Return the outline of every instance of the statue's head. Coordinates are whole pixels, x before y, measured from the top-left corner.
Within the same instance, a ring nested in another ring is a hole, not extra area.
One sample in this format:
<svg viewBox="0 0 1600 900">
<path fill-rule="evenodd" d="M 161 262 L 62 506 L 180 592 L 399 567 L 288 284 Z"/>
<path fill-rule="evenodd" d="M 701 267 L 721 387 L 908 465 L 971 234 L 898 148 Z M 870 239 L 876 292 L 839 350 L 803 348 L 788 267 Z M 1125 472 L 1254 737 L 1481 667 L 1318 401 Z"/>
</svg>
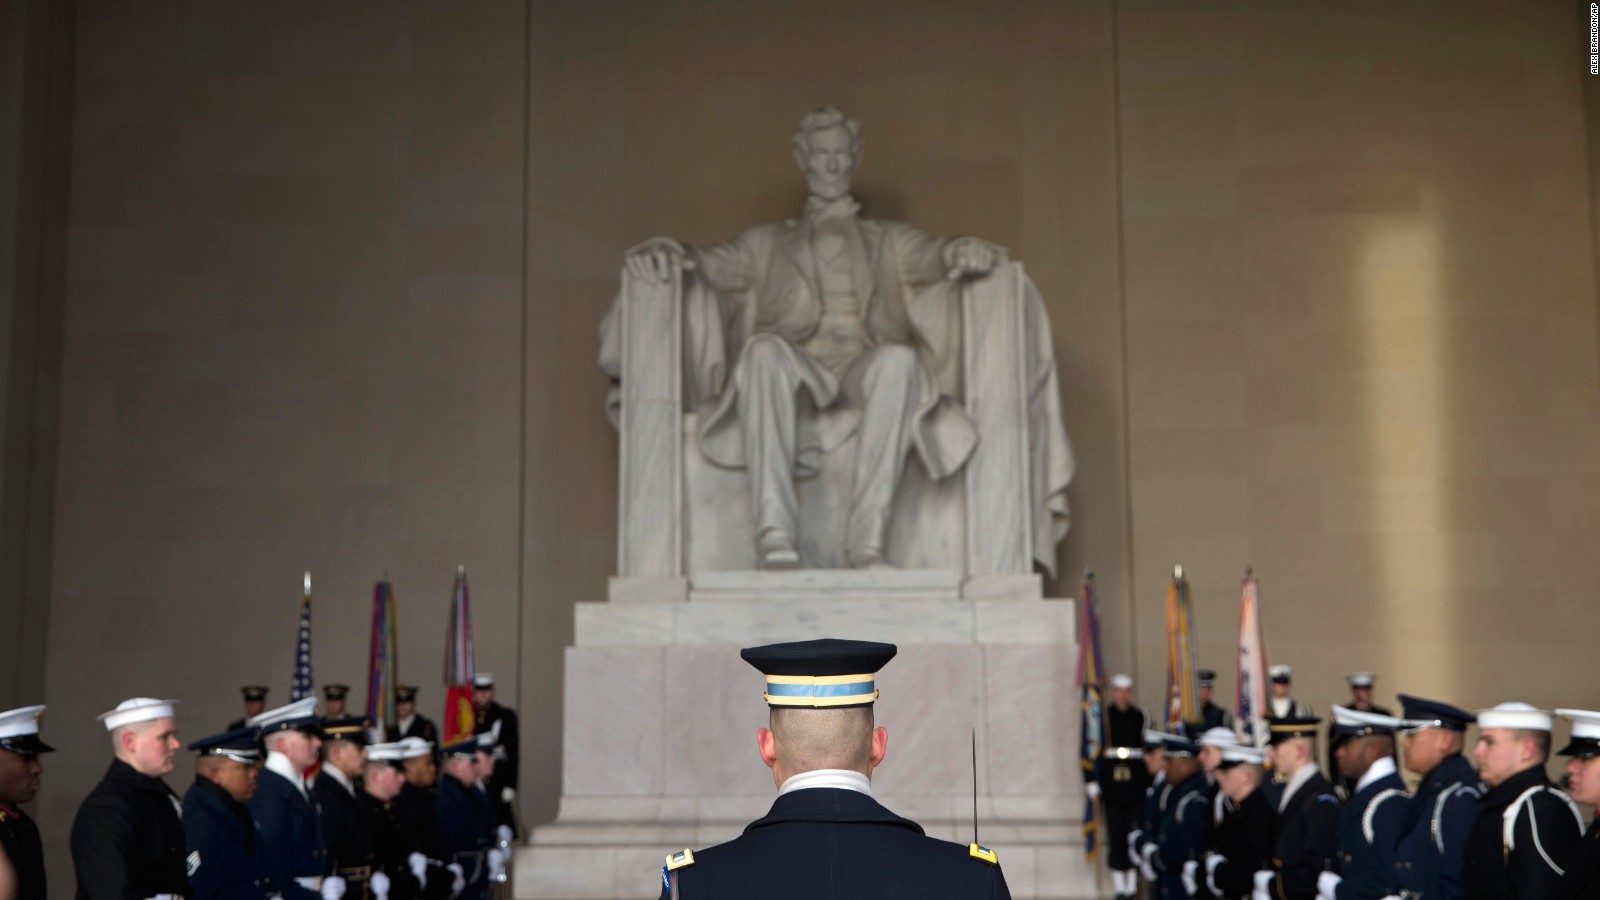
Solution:
<svg viewBox="0 0 1600 900">
<path fill-rule="evenodd" d="M 858 123 L 830 106 L 812 111 L 803 118 L 793 140 L 793 148 L 797 164 L 806 177 L 808 188 L 812 194 L 826 200 L 836 199 L 849 193 L 853 173 L 859 163 L 861 150 Z"/>
</svg>

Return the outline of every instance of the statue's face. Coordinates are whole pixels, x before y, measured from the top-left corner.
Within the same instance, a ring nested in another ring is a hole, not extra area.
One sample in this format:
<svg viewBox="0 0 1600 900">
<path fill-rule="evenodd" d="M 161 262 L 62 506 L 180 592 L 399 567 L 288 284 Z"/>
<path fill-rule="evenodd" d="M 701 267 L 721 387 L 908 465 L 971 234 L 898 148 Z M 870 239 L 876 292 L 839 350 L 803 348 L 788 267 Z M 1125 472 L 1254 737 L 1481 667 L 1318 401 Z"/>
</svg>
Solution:
<svg viewBox="0 0 1600 900">
<path fill-rule="evenodd" d="M 857 162 L 848 132 L 842 127 L 834 127 L 811 133 L 804 150 L 796 149 L 797 161 L 805 174 L 808 188 L 813 195 L 825 200 L 833 200 L 848 194 Z"/>
</svg>

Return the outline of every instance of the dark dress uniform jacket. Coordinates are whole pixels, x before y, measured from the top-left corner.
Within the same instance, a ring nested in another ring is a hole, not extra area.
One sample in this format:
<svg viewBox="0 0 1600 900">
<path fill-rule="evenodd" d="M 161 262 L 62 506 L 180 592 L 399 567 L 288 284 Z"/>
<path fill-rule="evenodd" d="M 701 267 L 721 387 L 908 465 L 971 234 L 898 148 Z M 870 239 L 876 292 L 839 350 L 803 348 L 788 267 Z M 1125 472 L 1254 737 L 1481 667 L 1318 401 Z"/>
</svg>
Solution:
<svg viewBox="0 0 1600 900">
<path fill-rule="evenodd" d="M 1445 759 L 1424 778 L 1407 809 L 1395 855 L 1390 893 L 1408 892 L 1442 900 L 1461 900 L 1465 895 L 1461 874 L 1466 841 L 1478 814 L 1482 786 L 1471 763 L 1458 754 Z"/>
<path fill-rule="evenodd" d="M 303 795 L 289 780 L 273 770 L 264 768 L 259 775 L 257 791 L 247 805 L 257 822 L 261 839 L 259 858 L 271 890 L 282 895 L 285 900 L 320 900 L 321 893 L 299 885 L 294 879 L 301 877 L 318 877 L 327 873 L 326 854 L 319 813 L 313 800 Z"/>
<path fill-rule="evenodd" d="M 1390 771 L 1355 792 L 1339 817 L 1336 835 L 1337 870 L 1342 879 L 1336 891 L 1336 900 L 1378 900 L 1390 894 L 1388 883 L 1394 868 L 1394 849 L 1401 835 L 1411 798 L 1397 772 Z"/>
<path fill-rule="evenodd" d="M 1271 892 L 1284 900 L 1312 900 L 1317 896 L 1319 875 L 1334 868 L 1336 827 L 1343 807 L 1331 785 L 1319 771 L 1306 780 L 1286 801 L 1278 818 L 1278 828 L 1274 846 L 1273 868 L 1277 876 Z"/>
<path fill-rule="evenodd" d="M 195 900 L 263 900 L 267 895 L 262 886 L 262 876 L 256 854 L 258 838 L 254 821 L 246 807 L 235 801 L 222 787 L 205 778 L 197 778 L 183 798 L 183 827 L 190 853 L 189 882 Z"/>
<path fill-rule="evenodd" d="M 1136 863 L 1129 858 L 1128 835 L 1141 827 L 1140 814 L 1151 779 L 1142 759 L 1146 718 L 1143 711 L 1132 705 L 1122 711 L 1108 704 L 1104 710 L 1106 728 L 1104 748 L 1095 768 L 1094 779 L 1100 788 L 1104 812 L 1108 863 L 1112 870 L 1132 869 Z"/>
<path fill-rule="evenodd" d="M 1151 859 L 1153 868 L 1159 876 L 1157 896 L 1161 898 L 1184 898 L 1188 896 L 1181 877 L 1186 862 L 1203 860 L 1205 849 L 1204 841 L 1205 823 L 1212 813 L 1204 773 L 1197 772 L 1174 787 L 1168 796 L 1166 808 L 1155 830 L 1154 844 L 1157 848 Z M 1203 873 L 1199 873 L 1196 878 L 1203 879 Z"/>
<path fill-rule="evenodd" d="M 80 900 L 140 900 L 159 894 L 190 895 L 186 866 L 187 848 L 176 797 L 162 779 L 143 775 L 121 760 L 113 760 L 103 780 L 86 796 L 74 820 L 70 842 L 78 884 L 76 895 Z"/>
<path fill-rule="evenodd" d="M 1563 876 L 1556 896 L 1561 900 L 1600 900 L 1600 816 L 1591 824 Z"/>
<path fill-rule="evenodd" d="M 0 804 L 0 843 L 15 872 L 17 880 L 17 900 L 43 900 L 47 895 L 47 883 L 40 834 L 34 821 L 20 810 Z"/>
<path fill-rule="evenodd" d="M 1582 838 L 1582 822 L 1575 804 L 1550 783 L 1542 766 L 1534 766 L 1510 777 L 1485 793 L 1479 804 L 1479 814 L 1468 837 L 1461 880 L 1469 898 L 1544 898 L 1556 896 L 1561 875 L 1574 856 Z M 1510 848 L 1506 846 L 1504 828 L 1507 814 L 1514 814 Z"/>
<path fill-rule="evenodd" d="M 424 873 L 425 881 L 420 881 L 410 869 L 409 856 L 417 850 L 408 844 L 403 832 L 399 810 L 394 801 L 384 802 L 364 792 L 358 800 L 369 838 L 374 868 L 386 874 L 390 880 L 389 900 L 416 900 L 421 897 L 430 900 L 444 900 L 449 897 L 453 875 L 438 865 L 428 866 Z"/>
<path fill-rule="evenodd" d="M 325 769 L 313 783 L 312 792 L 321 815 L 322 832 L 328 867 L 331 874 L 341 877 L 352 883 L 364 881 L 370 874 L 372 859 L 368 820 L 355 795 L 341 784 Z"/>
<path fill-rule="evenodd" d="M 450 775 L 444 774 L 439 777 L 434 798 L 436 812 L 446 854 L 445 863 L 457 863 L 461 865 L 467 883 L 461 897 L 470 900 L 484 896 L 488 877 L 486 853 L 493 845 L 496 820 L 494 809 L 486 794 L 475 787 L 465 785 Z"/>
<path fill-rule="evenodd" d="M 386 742 L 397 742 L 409 737 L 417 737 L 432 743 L 436 750 L 439 744 L 439 733 L 437 725 L 431 720 L 417 713 L 407 728 L 402 731 L 398 722 L 385 727 Z"/>
<path fill-rule="evenodd" d="M 760 898 L 774 900 L 918 900 L 1010 898 L 1000 866 L 973 857 L 966 846 L 927 837 L 918 824 L 895 815 L 864 793 L 847 789 L 810 788 L 779 796 L 766 816 L 748 825 L 740 838 L 696 853 L 694 864 L 671 871 L 679 898 Z M 672 886 L 664 879 L 662 898 L 674 897 Z"/>
<path fill-rule="evenodd" d="M 1214 852 L 1223 859 L 1210 870 L 1210 881 L 1221 896 L 1227 898 L 1248 898 L 1253 891 L 1254 872 L 1272 868 L 1276 814 L 1263 791 L 1258 788 L 1246 797 L 1239 806 L 1231 811 L 1216 828 Z"/>
<path fill-rule="evenodd" d="M 401 831 L 401 837 L 409 851 L 420 852 L 426 857 L 437 862 L 447 862 L 444 844 L 434 803 L 434 794 L 432 789 L 406 782 L 399 795 L 393 802 Z"/>
<path fill-rule="evenodd" d="M 477 711 L 476 733 L 490 731 L 498 721 L 500 725 L 499 741 L 506 758 L 497 761 L 493 773 L 486 781 L 485 785 L 496 812 L 497 824 L 506 825 L 516 833 L 517 829 L 516 817 L 512 804 L 501 800 L 501 789 L 508 787 L 515 791 L 519 785 L 520 739 L 518 718 L 514 710 L 492 701 L 487 708 Z"/>
</svg>

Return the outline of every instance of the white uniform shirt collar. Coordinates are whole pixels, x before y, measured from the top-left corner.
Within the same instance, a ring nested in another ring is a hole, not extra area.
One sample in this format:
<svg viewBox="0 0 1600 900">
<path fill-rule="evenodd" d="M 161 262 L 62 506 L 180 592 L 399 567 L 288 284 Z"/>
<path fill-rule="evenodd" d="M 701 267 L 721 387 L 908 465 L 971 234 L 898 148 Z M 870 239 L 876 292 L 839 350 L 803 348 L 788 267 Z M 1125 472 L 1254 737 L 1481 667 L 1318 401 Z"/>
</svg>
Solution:
<svg viewBox="0 0 1600 900">
<path fill-rule="evenodd" d="M 1281 698 L 1273 697 L 1270 701 L 1274 716 L 1278 718 L 1287 718 L 1292 710 L 1294 701 L 1292 697 L 1287 697 Z"/>
<path fill-rule="evenodd" d="M 1284 788 L 1278 804 L 1278 812 L 1283 812 L 1288 802 L 1300 787 L 1314 775 L 1319 773 L 1319 769 L 1316 763 L 1308 762 L 1291 776 Z"/>
<path fill-rule="evenodd" d="M 840 769 L 820 769 L 797 774 L 785 780 L 779 792 L 780 796 L 799 790 L 818 788 L 830 788 L 851 790 L 873 796 L 870 780 L 866 775 L 856 771 Z"/>
<path fill-rule="evenodd" d="M 1357 793 L 1373 782 L 1397 771 L 1393 757 L 1382 757 L 1375 761 L 1358 781 L 1355 788 Z"/>
<path fill-rule="evenodd" d="M 328 776 L 336 783 L 345 789 L 352 797 L 356 796 L 356 789 L 350 780 L 343 772 L 332 766 L 325 763 L 319 770 L 319 774 Z"/>
<path fill-rule="evenodd" d="M 265 768 L 278 774 L 290 781 L 299 791 L 303 797 L 309 797 L 302 773 L 279 751 L 269 751 L 265 763 Z"/>
<path fill-rule="evenodd" d="M 398 733 L 403 735 L 410 729 L 416 718 L 415 714 L 408 716 L 402 717 L 397 721 Z"/>
</svg>

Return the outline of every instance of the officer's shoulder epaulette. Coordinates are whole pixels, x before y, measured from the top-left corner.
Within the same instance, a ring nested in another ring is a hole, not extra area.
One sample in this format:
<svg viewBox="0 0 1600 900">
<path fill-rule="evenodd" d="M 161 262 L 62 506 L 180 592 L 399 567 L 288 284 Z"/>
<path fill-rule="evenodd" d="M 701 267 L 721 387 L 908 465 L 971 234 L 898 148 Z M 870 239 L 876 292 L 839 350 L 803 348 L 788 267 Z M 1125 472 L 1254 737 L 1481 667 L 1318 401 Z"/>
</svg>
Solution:
<svg viewBox="0 0 1600 900">
<path fill-rule="evenodd" d="M 665 867 L 667 871 L 674 871 L 678 869 L 693 865 L 695 861 L 694 855 L 691 849 L 686 848 L 683 850 L 666 856 L 666 860 Z"/>
<path fill-rule="evenodd" d="M 993 865 L 998 865 L 998 856 L 997 852 L 972 842 L 969 846 L 969 856 Z"/>
</svg>

